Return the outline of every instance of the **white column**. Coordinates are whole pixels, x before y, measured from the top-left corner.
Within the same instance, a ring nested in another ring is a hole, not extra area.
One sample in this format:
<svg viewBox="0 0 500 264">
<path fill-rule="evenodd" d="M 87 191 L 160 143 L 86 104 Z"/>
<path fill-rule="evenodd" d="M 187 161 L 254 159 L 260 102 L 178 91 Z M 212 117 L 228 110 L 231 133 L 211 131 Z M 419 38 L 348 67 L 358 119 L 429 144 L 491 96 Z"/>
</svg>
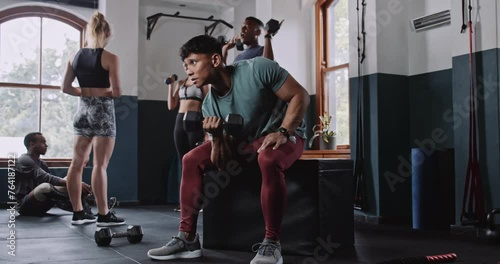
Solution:
<svg viewBox="0 0 500 264">
<path fill-rule="evenodd" d="M 138 55 L 139 48 L 138 44 L 139 30 L 139 0 L 100 0 L 99 8 L 103 13 L 111 26 L 112 38 L 106 49 L 120 57 L 120 73 L 121 87 L 123 91 L 123 95 L 137 96 L 138 78 Z M 140 25 L 145 25 L 145 22 Z"/>
</svg>

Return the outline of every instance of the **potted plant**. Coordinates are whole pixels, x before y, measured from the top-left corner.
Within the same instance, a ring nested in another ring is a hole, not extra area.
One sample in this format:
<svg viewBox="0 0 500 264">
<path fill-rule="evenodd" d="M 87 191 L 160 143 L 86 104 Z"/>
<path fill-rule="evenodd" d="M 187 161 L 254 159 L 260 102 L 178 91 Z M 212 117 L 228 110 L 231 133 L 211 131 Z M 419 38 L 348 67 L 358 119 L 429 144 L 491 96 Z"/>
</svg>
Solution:
<svg viewBox="0 0 500 264">
<path fill-rule="evenodd" d="M 316 138 L 321 137 L 320 144 L 320 149 L 336 149 L 336 132 L 331 130 L 330 129 L 330 124 L 332 117 L 333 116 L 329 116 L 327 112 L 325 111 L 322 116 L 319 116 L 320 122 L 321 120 L 320 124 L 316 124 L 312 129 L 314 133 L 313 137 L 309 140 L 309 148 L 311 148 L 313 143 Z"/>
</svg>

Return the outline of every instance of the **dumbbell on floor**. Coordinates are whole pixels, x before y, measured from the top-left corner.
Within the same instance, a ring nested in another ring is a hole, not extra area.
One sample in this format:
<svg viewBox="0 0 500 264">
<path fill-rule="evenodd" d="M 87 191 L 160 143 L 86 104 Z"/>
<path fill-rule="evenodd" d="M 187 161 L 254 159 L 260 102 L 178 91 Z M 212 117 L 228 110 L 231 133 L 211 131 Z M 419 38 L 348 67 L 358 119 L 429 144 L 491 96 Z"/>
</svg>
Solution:
<svg viewBox="0 0 500 264">
<path fill-rule="evenodd" d="M 127 231 L 125 232 L 121 232 L 113 233 L 110 229 L 106 227 L 97 229 L 94 237 L 96 242 L 98 246 L 109 246 L 111 242 L 112 238 L 117 238 L 126 237 L 129 242 L 133 244 L 141 242 L 143 237 L 143 231 L 141 226 L 135 225 L 137 226 L 128 226 Z"/>
<path fill-rule="evenodd" d="M 238 114 L 228 114 L 224 120 L 223 125 L 224 130 L 228 134 L 236 137 L 240 135 L 243 127 L 243 117 Z M 202 130 L 202 124 L 203 118 L 201 112 L 191 111 L 187 111 L 184 115 L 183 122 L 184 130 L 187 132 L 194 132 Z"/>
</svg>

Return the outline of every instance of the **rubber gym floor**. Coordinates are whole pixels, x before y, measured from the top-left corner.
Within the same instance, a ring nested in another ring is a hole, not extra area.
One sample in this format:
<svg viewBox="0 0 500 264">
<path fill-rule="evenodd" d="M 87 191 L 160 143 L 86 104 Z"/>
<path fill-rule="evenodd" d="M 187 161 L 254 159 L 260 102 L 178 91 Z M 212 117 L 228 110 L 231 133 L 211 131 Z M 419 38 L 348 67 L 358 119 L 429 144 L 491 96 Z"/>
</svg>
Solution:
<svg viewBox="0 0 500 264">
<path fill-rule="evenodd" d="M 141 225 L 144 232 L 143 241 L 138 244 L 129 244 L 126 238 L 114 238 L 109 247 L 98 247 L 94 240 L 95 224 L 71 226 L 71 213 L 53 207 L 44 217 L 29 217 L 16 215 L 13 221 L 8 210 L 2 209 L 0 213 L 0 232 L 4 246 L 0 247 L 0 263 L 114 263 L 118 264 L 137 263 L 214 263 L 226 264 L 249 263 L 254 255 L 250 248 L 245 252 L 204 249 L 202 258 L 186 260 L 156 261 L 149 259 L 146 254 L 149 249 L 163 246 L 177 231 L 180 216 L 173 206 L 135 206 L 114 208 L 118 215 L 124 217 L 129 225 Z M 284 255 L 284 263 L 294 264 L 335 263 L 341 264 L 362 263 L 374 263 L 392 259 L 449 253 L 457 253 L 458 259 L 453 263 L 469 263 L 473 264 L 486 263 L 490 264 L 500 263 L 500 245 L 488 243 L 469 236 L 452 235 L 449 231 L 429 231 L 413 230 L 407 226 L 375 225 L 355 222 L 355 245 L 351 248 L 344 248 L 320 257 Z M 203 213 L 200 213 L 199 232 L 203 241 Z M 15 241 L 15 256 L 9 255 L 9 245 Z M 112 228 L 113 232 L 125 231 L 127 225 Z M 7 239 L 14 230 L 14 239 Z M 16 226 L 9 226 L 9 221 Z"/>
</svg>

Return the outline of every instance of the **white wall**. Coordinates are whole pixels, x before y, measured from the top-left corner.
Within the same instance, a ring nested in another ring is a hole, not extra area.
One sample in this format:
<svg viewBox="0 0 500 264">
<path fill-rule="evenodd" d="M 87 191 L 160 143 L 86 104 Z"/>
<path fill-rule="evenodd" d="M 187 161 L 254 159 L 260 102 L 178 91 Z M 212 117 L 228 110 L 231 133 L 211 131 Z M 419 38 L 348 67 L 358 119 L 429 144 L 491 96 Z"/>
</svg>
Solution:
<svg viewBox="0 0 500 264">
<path fill-rule="evenodd" d="M 452 68 L 452 57 L 467 54 L 469 53 L 469 37 L 468 32 L 464 34 L 459 33 L 462 23 L 462 10 L 461 1 L 443 0 L 439 1 L 431 0 L 420 0 L 418 1 L 406 0 L 409 4 L 409 19 L 415 18 L 445 10 L 451 10 L 452 21 L 450 25 L 442 26 L 420 32 L 415 32 L 409 31 L 408 37 L 409 65 L 409 75 L 412 75 Z M 494 0 L 481 0 L 479 1 L 472 1 L 473 9 L 473 23 L 475 23 L 474 34 L 474 51 L 480 51 L 499 47 L 500 40 L 499 35 L 499 27 L 500 23 L 496 17 L 500 10 L 498 2 Z"/>
<path fill-rule="evenodd" d="M 137 36 L 139 35 L 139 25 L 138 14 L 139 0 L 101 0 L 99 8 L 103 13 L 111 26 L 112 38 L 106 49 L 115 54 L 120 58 L 120 78 L 123 95 L 137 96 L 138 72 L 138 49 L 139 49 Z"/>
<path fill-rule="evenodd" d="M 408 5 L 405 1 L 395 0 L 377 0 L 376 13 L 377 31 L 377 73 L 383 73 L 394 74 L 408 76 L 408 14 L 409 10 Z"/>
<path fill-rule="evenodd" d="M 138 36 L 139 46 L 138 79 L 138 96 L 140 100 L 167 100 L 167 88 L 162 79 L 175 73 L 181 78 L 187 77 L 182 67 L 182 62 L 179 56 L 179 51 L 182 45 L 194 36 L 205 34 L 204 27 L 210 25 L 210 22 L 166 17 L 161 17 L 158 21 L 151 35 L 150 40 L 146 40 L 147 26 L 147 17 L 157 13 L 173 14 L 180 10 L 172 8 L 148 5 L 147 1 L 141 1 L 139 8 L 139 23 L 140 27 Z M 220 14 L 214 14 L 213 12 L 182 10 L 180 15 L 199 17 L 208 17 L 212 15 L 216 18 L 220 18 Z M 217 27 L 225 27 L 223 24 Z M 231 24 L 233 21 L 226 21 Z"/>
<path fill-rule="evenodd" d="M 475 41 L 474 42 L 474 51 L 481 51 L 496 48 L 498 47 L 498 43 L 499 37 L 497 33 L 499 23 L 497 18 L 498 10 L 498 5 L 497 0 L 477 0 L 472 2 L 473 9 L 472 16 L 472 20 L 476 27 L 473 29 Z M 452 27 L 451 36 L 452 55 L 457 56 L 467 54 L 469 53 L 469 35 L 459 33 L 462 24 L 461 13 L 461 1 L 452 1 L 451 8 L 452 6 Z"/>
<path fill-rule="evenodd" d="M 264 24 L 272 18 L 273 1 L 265 0 L 255 0 L 256 2 L 256 17 L 260 19 Z M 264 40 L 262 35 L 262 39 L 260 40 Z"/>
<path fill-rule="evenodd" d="M 497 18 L 497 47 L 499 47 L 500 49 L 500 19 Z M 496 11 L 497 17 L 500 13 L 500 4 L 497 2 L 495 2 L 496 6 Z"/>
<path fill-rule="evenodd" d="M 231 8 L 221 13 L 220 18 L 232 25 L 233 27 L 232 29 L 226 26 L 220 26 L 215 29 L 213 34 L 212 35 L 212 36 L 217 37 L 221 35 L 225 36 L 228 40 L 234 36 L 235 36 L 236 32 L 239 32 L 239 28 L 238 23 L 235 23 L 234 15 L 235 11 L 234 13 L 235 8 Z M 232 62 L 234 59 L 235 55 L 234 50 L 236 49 L 232 49 L 228 54 L 226 60 L 228 62 Z"/>
<path fill-rule="evenodd" d="M 81 18 L 86 21 L 90 18 L 94 10 L 87 8 L 78 7 L 60 4 L 51 3 L 49 4 L 34 1 L 14 0 L 0 0 L 0 10 L 2 10 L 18 6 L 24 6 L 28 5 L 39 6 L 48 6 L 64 10 L 77 16 Z"/>
<path fill-rule="evenodd" d="M 377 22 L 376 8 L 375 1 L 368 1 L 366 7 L 365 26 L 366 36 L 365 53 L 366 57 L 361 66 L 361 75 L 369 75 L 377 72 L 377 37 L 378 33 L 377 31 L 379 26 Z M 349 1 L 349 18 L 350 52 L 349 78 L 358 76 L 358 42 L 357 38 L 358 34 L 358 15 L 356 9 L 356 1 Z M 359 17 L 360 36 L 362 36 L 361 31 L 361 6 L 360 4 Z M 360 43 L 361 47 L 362 43 Z"/>
<path fill-rule="evenodd" d="M 446 69 L 452 68 L 452 53 L 451 42 L 452 32 L 459 32 L 459 28 L 452 25 L 444 25 L 439 27 L 419 32 L 409 31 L 408 36 L 409 68 L 409 75 L 414 75 Z M 408 5 L 409 7 L 409 20 L 446 10 L 451 10 L 451 0 L 439 0 L 441 1 L 430 0 L 410 1 Z"/>
<path fill-rule="evenodd" d="M 278 21 L 285 20 L 282 25 L 280 30 L 272 40 L 274 59 L 284 68 L 311 94 L 315 94 L 316 88 L 313 82 L 315 58 L 310 51 L 314 49 L 314 31 L 310 30 L 313 22 L 314 5 L 302 8 L 300 0 L 274 0 L 272 3 L 272 17 Z M 268 22 L 265 19 L 264 23 Z"/>
</svg>

